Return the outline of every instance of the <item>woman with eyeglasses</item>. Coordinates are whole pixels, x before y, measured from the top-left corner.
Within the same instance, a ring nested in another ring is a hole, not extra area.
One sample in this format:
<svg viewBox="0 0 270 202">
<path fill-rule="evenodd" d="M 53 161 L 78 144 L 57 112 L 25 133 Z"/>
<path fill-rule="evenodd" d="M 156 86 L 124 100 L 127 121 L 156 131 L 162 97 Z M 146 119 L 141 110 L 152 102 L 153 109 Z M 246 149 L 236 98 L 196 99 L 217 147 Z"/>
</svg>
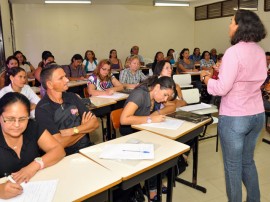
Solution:
<svg viewBox="0 0 270 202">
<path fill-rule="evenodd" d="M 31 113 L 31 117 L 34 117 L 34 111 L 37 104 L 40 100 L 40 99 L 36 94 L 31 88 L 29 85 L 25 84 L 27 79 L 26 73 L 24 69 L 20 67 L 14 67 L 7 70 L 5 87 L 1 89 L 0 94 L 0 98 L 4 95 L 9 92 L 17 92 L 21 93 L 27 97 L 31 104 L 30 107 Z"/>
<path fill-rule="evenodd" d="M 123 86 L 115 77 L 112 73 L 111 70 L 111 64 L 109 60 L 105 59 L 100 61 L 93 73 L 93 74 L 89 76 L 87 85 L 88 85 L 87 89 L 90 96 L 107 95 L 111 95 L 115 93 L 113 92 L 121 91 L 123 90 Z"/>
<path fill-rule="evenodd" d="M 62 147 L 52 136 L 46 129 L 42 128 L 33 120 L 29 119 L 30 111 L 30 101 L 23 95 L 16 92 L 11 92 L 4 95 L 0 100 L 0 156 L 0 177 L 8 176 L 10 175 L 16 183 L 7 180 L 5 183 L 0 184 L 0 199 L 6 199 L 11 198 L 16 196 L 22 194 L 23 190 L 22 186 L 20 184 L 24 182 L 28 182 L 39 170 L 51 166 L 61 160 L 65 155 L 64 149 Z M 40 153 L 40 148 L 44 153 L 42 156 Z"/>
<path fill-rule="evenodd" d="M 158 76 L 161 77 L 165 76 L 172 77 L 172 72 L 173 74 L 172 67 L 169 61 L 165 60 L 161 60 L 163 61 L 160 61 L 156 64 L 154 73 L 153 74 Z M 186 101 L 183 98 L 181 89 L 179 85 L 177 84 L 175 84 L 176 86 L 177 97 L 176 98 L 173 102 L 175 103 L 176 107 L 181 107 L 187 105 Z M 171 97 L 167 100 L 172 100 L 172 97 Z"/>
</svg>

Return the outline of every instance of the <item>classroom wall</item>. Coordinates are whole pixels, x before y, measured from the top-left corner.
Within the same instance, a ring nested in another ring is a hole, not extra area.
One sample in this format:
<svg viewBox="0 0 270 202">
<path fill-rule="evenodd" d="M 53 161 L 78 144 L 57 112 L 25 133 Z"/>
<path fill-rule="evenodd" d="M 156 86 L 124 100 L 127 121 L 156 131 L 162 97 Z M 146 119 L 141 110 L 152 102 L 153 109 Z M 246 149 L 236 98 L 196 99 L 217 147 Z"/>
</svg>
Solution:
<svg viewBox="0 0 270 202">
<path fill-rule="evenodd" d="M 41 59 L 41 52 L 44 50 L 51 50 L 55 56 L 58 63 L 63 64 L 69 63 L 71 58 L 74 53 L 79 53 L 84 55 L 85 50 L 90 49 L 94 50 L 98 59 L 107 58 L 110 50 L 114 48 L 118 50 L 118 55 L 122 61 L 129 55 L 130 49 L 133 45 L 138 45 L 142 56 L 153 59 L 156 52 L 161 50 L 165 54 L 170 47 L 179 50 L 185 47 L 194 48 L 194 16 L 192 7 L 187 8 L 171 7 L 135 6 L 113 5 L 60 5 L 26 4 L 14 4 L 13 7 L 15 26 L 16 40 L 16 45 L 17 49 L 22 51 L 32 63 L 35 67 Z"/>
<path fill-rule="evenodd" d="M 11 33 L 10 18 L 9 5 L 7 0 L 0 0 L 0 4 L 2 21 L 2 26 L 4 42 L 5 55 L 6 57 L 12 54 L 13 53 L 12 46 L 12 38 Z"/>
<path fill-rule="evenodd" d="M 201 51 L 206 50 L 210 50 L 213 48 L 217 48 L 218 53 L 224 53 L 226 49 L 230 46 L 230 40 L 228 35 L 229 31 L 229 26 L 231 19 L 231 17 L 224 17 L 226 18 L 221 18 L 213 19 L 209 20 L 195 21 L 194 37 L 194 41 L 195 45 L 196 46 L 200 47 Z M 269 34 L 270 32 L 270 12 L 264 12 L 264 1 L 257 1 L 259 2 L 258 11 L 256 11 L 256 12 L 262 20 Z M 270 35 L 268 34 L 266 38 L 260 42 L 260 44 L 265 51 L 270 51 Z"/>
</svg>

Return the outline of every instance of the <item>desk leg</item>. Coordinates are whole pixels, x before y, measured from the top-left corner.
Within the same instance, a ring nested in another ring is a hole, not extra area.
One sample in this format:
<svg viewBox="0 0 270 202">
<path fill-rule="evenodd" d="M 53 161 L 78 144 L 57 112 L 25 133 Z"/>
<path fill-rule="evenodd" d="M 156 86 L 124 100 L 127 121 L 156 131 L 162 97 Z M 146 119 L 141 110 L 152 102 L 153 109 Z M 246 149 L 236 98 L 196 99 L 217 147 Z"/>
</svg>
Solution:
<svg viewBox="0 0 270 202">
<path fill-rule="evenodd" d="M 111 134 L 111 126 L 110 113 L 109 113 L 105 116 L 107 117 L 106 128 L 107 128 L 106 132 L 107 140 L 111 140 L 112 139 Z"/>
<path fill-rule="evenodd" d="M 172 202 L 173 190 L 173 177 L 174 167 L 173 167 L 169 169 L 168 172 L 167 176 L 168 180 L 167 185 L 167 196 L 166 201 L 168 202 Z"/>
<path fill-rule="evenodd" d="M 198 136 L 194 138 L 194 141 L 195 143 L 193 147 L 193 171 L 192 182 L 187 181 L 183 179 L 176 177 L 176 181 L 186 185 L 203 192 L 204 193 L 206 193 L 207 190 L 204 187 L 197 185 L 197 178 L 198 162 Z"/>
<path fill-rule="evenodd" d="M 158 201 L 162 202 L 162 174 L 161 173 L 157 175 L 157 197 Z"/>
</svg>

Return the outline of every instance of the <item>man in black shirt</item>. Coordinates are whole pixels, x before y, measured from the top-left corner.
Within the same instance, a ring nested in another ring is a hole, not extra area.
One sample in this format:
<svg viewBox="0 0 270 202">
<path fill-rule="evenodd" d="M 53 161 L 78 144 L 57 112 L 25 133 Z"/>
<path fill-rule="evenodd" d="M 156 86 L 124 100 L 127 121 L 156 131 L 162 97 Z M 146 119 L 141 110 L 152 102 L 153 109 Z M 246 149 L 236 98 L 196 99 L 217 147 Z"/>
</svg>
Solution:
<svg viewBox="0 0 270 202">
<path fill-rule="evenodd" d="M 91 145 L 89 137 L 89 133 L 97 129 L 99 125 L 97 119 L 85 106 L 80 99 L 76 94 L 72 93 L 65 92 L 68 88 L 68 80 L 64 71 L 59 65 L 55 64 L 51 64 L 48 68 L 42 70 L 41 75 L 41 81 L 42 85 L 47 91 L 45 95 L 41 100 L 36 107 L 35 112 L 36 119 L 40 125 L 47 129 L 60 143 L 65 149 L 67 155 L 77 153 L 80 149 Z"/>
</svg>

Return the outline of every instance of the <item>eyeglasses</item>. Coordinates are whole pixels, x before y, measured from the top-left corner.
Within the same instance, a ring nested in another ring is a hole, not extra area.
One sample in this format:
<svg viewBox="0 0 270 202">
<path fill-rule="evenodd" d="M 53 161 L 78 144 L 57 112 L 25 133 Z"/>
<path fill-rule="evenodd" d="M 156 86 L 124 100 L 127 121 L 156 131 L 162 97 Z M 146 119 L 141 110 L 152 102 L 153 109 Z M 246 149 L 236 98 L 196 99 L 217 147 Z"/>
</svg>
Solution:
<svg viewBox="0 0 270 202">
<path fill-rule="evenodd" d="M 4 123 L 11 124 L 15 124 L 17 120 L 19 123 L 23 123 L 27 121 L 27 119 L 28 121 L 30 117 L 19 117 L 21 118 L 10 117 L 6 118 L 2 115 L 1 115 L 3 119 Z"/>
</svg>

